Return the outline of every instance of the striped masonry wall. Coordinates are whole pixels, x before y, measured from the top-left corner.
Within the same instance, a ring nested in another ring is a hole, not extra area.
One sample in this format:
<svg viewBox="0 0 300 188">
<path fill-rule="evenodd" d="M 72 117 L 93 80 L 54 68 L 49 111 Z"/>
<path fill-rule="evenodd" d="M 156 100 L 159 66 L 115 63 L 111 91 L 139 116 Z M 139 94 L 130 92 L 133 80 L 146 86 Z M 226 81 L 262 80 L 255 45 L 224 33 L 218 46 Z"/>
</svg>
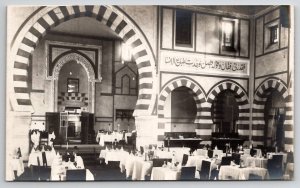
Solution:
<svg viewBox="0 0 300 188">
<path fill-rule="evenodd" d="M 266 125 L 264 118 L 264 110 L 266 102 L 268 98 L 272 92 L 272 89 L 278 91 L 282 96 L 284 98 L 286 115 L 284 123 L 285 137 L 285 149 L 289 149 L 293 148 L 294 133 L 293 129 L 293 103 L 292 96 L 289 91 L 292 91 L 292 88 L 287 89 L 287 87 L 285 83 L 279 79 L 275 78 L 269 78 L 260 85 L 257 89 L 254 96 L 253 107 L 252 114 L 253 112 L 252 140 L 255 145 L 264 145 L 264 129 Z"/>
<path fill-rule="evenodd" d="M 195 119 L 195 123 L 197 123 L 197 127 L 196 132 L 203 140 L 210 140 L 213 128 L 213 124 L 211 112 L 212 103 L 216 96 L 222 91 L 227 89 L 231 90 L 235 93 L 235 97 L 239 106 L 239 117 L 237 123 L 239 135 L 244 138 L 248 140 L 249 138 L 249 111 L 250 113 L 248 98 L 246 92 L 239 85 L 232 81 L 225 81 L 219 84 L 213 88 L 207 98 L 207 100 L 203 89 L 198 84 L 188 78 L 182 77 L 169 82 L 162 90 L 159 96 L 158 101 L 158 141 L 162 141 L 164 138 L 164 132 L 168 132 L 172 129 L 166 122 L 164 115 L 164 108 L 165 102 L 169 94 L 175 89 L 179 87 L 184 86 L 190 88 L 195 100 L 197 107 L 197 115 Z"/>
<path fill-rule="evenodd" d="M 200 117 L 201 117 L 201 106 L 204 101 L 205 103 L 205 95 L 202 88 L 196 83 L 193 81 L 187 78 L 178 78 L 168 83 L 162 90 L 159 96 L 158 101 L 158 141 L 162 141 L 164 138 L 164 132 L 171 132 L 171 128 L 168 123 L 167 125 L 164 116 L 164 110 L 165 102 L 169 94 L 175 89 L 183 86 L 188 88 L 192 90 L 188 91 L 192 94 L 196 104 L 197 108 L 197 112 L 195 120 L 195 124 L 196 123 L 198 122 Z"/>
<path fill-rule="evenodd" d="M 205 110 L 207 115 L 201 119 L 201 124 L 205 125 L 203 126 L 199 126 L 202 128 L 200 128 L 205 134 L 201 135 L 201 137 L 205 137 L 206 139 L 210 139 L 213 124 L 212 120 L 211 109 L 213 102 L 218 95 L 219 94 L 223 91 L 226 90 L 230 90 L 234 92 L 235 93 L 235 97 L 238 104 L 239 110 L 239 115 L 238 119 L 236 123 L 240 137 L 245 138 L 247 141 L 249 138 L 249 128 L 250 120 L 249 122 L 250 112 L 250 107 L 248 98 L 246 93 L 243 88 L 236 83 L 232 81 L 225 81 L 221 83 L 220 83 L 212 89 L 210 93 L 208 95 L 207 102 L 208 103 L 204 105 L 208 107 L 202 110 Z M 210 127 L 210 132 L 209 130 Z"/>
<path fill-rule="evenodd" d="M 155 97 L 152 93 L 155 73 L 155 62 L 153 54 L 147 40 L 140 29 L 130 20 L 130 18 L 117 8 L 113 6 L 102 6 L 104 5 L 88 6 L 81 5 L 79 6 L 63 6 L 43 7 L 30 18 L 23 26 L 17 34 L 13 43 L 10 54 L 13 61 L 13 83 L 14 93 L 11 97 L 13 107 L 15 111 L 34 111 L 30 97 L 30 92 L 28 89 L 28 63 L 29 57 L 43 37 L 45 36 L 50 29 L 62 23 L 74 18 L 83 17 L 90 17 L 97 20 L 111 29 L 123 39 L 123 41 L 132 47 L 132 53 L 138 68 L 139 76 L 139 94 L 135 112 L 136 115 L 143 114 L 151 114 L 152 110 L 150 106 L 154 106 Z"/>
</svg>

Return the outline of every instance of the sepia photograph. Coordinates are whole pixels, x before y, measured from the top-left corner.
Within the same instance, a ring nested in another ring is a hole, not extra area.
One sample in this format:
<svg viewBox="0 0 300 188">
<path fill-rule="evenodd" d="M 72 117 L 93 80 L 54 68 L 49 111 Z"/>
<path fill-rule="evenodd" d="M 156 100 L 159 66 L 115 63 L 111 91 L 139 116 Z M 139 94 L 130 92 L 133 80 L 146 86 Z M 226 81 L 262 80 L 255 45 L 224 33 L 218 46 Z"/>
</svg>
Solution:
<svg viewBox="0 0 300 188">
<path fill-rule="evenodd" d="M 294 152 L 295 148 L 294 107 L 294 6 L 290 5 L 113 5 L 91 4 L 85 5 L 11 5 L 6 7 L 7 16 L 6 33 L 6 104 L 5 149 L 5 180 L 9 182 L 128 181 L 254 181 L 294 181 Z"/>
</svg>

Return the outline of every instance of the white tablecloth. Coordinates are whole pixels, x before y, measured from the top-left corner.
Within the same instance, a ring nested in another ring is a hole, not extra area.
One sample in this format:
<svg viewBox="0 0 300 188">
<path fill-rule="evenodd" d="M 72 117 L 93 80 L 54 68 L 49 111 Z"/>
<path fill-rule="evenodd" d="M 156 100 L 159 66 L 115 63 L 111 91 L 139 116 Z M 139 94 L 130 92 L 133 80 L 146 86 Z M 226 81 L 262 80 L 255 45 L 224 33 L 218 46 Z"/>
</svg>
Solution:
<svg viewBox="0 0 300 188">
<path fill-rule="evenodd" d="M 120 167 L 123 164 L 125 164 L 125 161 L 129 154 L 128 152 L 121 149 L 122 150 L 115 150 L 111 149 L 113 150 L 101 150 L 100 153 L 99 158 L 103 158 L 105 159 L 105 163 L 108 164 L 108 161 L 120 161 Z"/>
<path fill-rule="evenodd" d="M 215 159 L 206 158 L 206 157 L 198 155 L 199 156 L 189 156 L 187 163 L 185 166 L 187 167 L 190 166 L 196 166 L 196 169 L 195 178 L 200 178 L 200 176 L 198 172 L 199 171 L 200 171 L 202 166 L 202 162 L 203 160 L 211 162 L 210 171 L 217 168 L 217 164 L 215 163 Z"/>
<path fill-rule="evenodd" d="M 208 150 L 204 149 L 198 149 L 193 152 L 194 155 L 207 156 L 208 154 Z"/>
<path fill-rule="evenodd" d="M 218 158 L 222 158 L 222 156 L 224 156 L 223 150 L 219 150 L 215 149 L 213 151 L 213 157 L 215 157 L 215 155 L 218 155 Z"/>
<path fill-rule="evenodd" d="M 152 170 L 151 176 L 151 180 L 179 180 L 180 178 L 181 172 L 178 170 L 173 170 L 169 168 L 165 167 L 167 168 L 161 167 L 153 167 Z"/>
<path fill-rule="evenodd" d="M 61 157 L 60 159 L 56 158 L 53 163 L 51 167 L 51 181 L 65 181 L 66 179 L 66 173 L 67 169 L 81 169 L 83 168 L 79 168 L 75 167 L 73 163 L 71 162 L 61 162 Z M 91 173 L 89 169 L 86 169 L 86 181 L 94 181 L 94 177 L 92 173 Z"/>
<path fill-rule="evenodd" d="M 100 132 L 99 138 L 100 136 L 100 140 L 99 144 L 100 146 L 104 146 L 105 142 L 114 142 L 116 140 L 118 141 L 123 140 L 123 133 L 113 133 L 109 135 L 110 134 L 101 134 Z M 98 135 L 97 136 L 98 138 Z"/>
<path fill-rule="evenodd" d="M 253 157 L 249 156 L 244 158 L 244 162 L 245 166 L 250 167 L 251 167 L 254 162 L 255 166 L 255 167 L 266 168 L 267 168 L 267 164 L 268 160 L 265 158 L 257 157 Z"/>
<path fill-rule="evenodd" d="M 17 173 L 17 176 L 19 176 L 23 174 L 24 172 L 24 166 L 23 159 L 22 157 L 18 158 L 12 158 L 12 157 L 8 159 L 8 165 L 6 170 L 7 174 L 6 172 L 7 177 L 6 175 L 6 180 L 11 181 L 15 180 L 15 175 L 14 171 L 18 172 Z"/>
<path fill-rule="evenodd" d="M 266 179 L 268 175 L 267 169 L 263 168 L 253 167 L 239 168 L 238 164 L 237 166 L 221 166 L 219 173 L 219 180 L 248 180 L 249 178 L 249 174 L 254 174 L 260 176 L 264 179 Z"/>
<path fill-rule="evenodd" d="M 171 158 L 173 163 L 178 162 L 181 164 L 183 157 L 184 153 L 185 154 L 189 155 L 190 148 L 182 147 L 176 148 L 178 147 L 171 147 L 169 148 L 164 148 L 164 150 L 162 151 L 158 149 L 154 151 L 154 155 L 158 157 L 159 158 Z"/>
<path fill-rule="evenodd" d="M 199 170 L 201 169 L 202 161 L 206 159 L 206 157 L 199 155 L 195 156 L 189 156 L 187 163 L 185 166 L 196 166 L 196 169 Z"/>
<path fill-rule="evenodd" d="M 126 170 L 126 177 L 132 176 L 132 180 L 145 180 L 145 176 L 151 173 L 153 162 L 151 161 L 144 161 L 144 157 L 140 157 L 131 155 L 129 155 L 126 160 L 125 168 Z"/>
</svg>

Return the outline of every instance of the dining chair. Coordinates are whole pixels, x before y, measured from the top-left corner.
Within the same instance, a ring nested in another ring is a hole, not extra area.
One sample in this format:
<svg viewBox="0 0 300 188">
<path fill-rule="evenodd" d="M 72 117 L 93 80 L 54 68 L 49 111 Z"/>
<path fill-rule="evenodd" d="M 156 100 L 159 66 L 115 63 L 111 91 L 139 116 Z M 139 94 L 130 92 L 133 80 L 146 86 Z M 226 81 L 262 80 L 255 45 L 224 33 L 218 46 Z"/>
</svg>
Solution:
<svg viewBox="0 0 300 188">
<path fill-rule="evenodd" d="M 194 166 L 190 167 L 182 167 L 181 170 L 180 180 L 187 181 L 191 180 L 195 180 L 195 175 L 196 167 Z"/>
<path fill-rule="evenodd" d="M 208 150 L 208 157 L 211 158 L 213 157 L 213 150 Z"/>
<path fill-rule="evenodd" d="M 210 171 L 211 163 L 210 161 L 202 160 L 202 163 L 200 173 L 200 180 L 209 180 L 210 176 Z"/>
<path fill-rule="evenodd" d="M 232 157 L 230 156 L 226 156 L 228 157 L 222 157 L 221 162 L 220 166 L 221 165 L 222 166 L 226 165 L 230 165 L 232 160 Z"/>
<path fill-rule="evenodd" d="M 252 148 L 250 150 L 250 154 L 252 157 L 256 155 L 257 154 L 257 150 Z"/>
<path fill-rule="evenodd" d="M 267 163 L 267 167 L 270 179 L 277 180 L 278 180 L 282 179 L 283 173 L 283 155 L 273 155 L 271 159 L 268 159 Z"/>
<path fill-rule="evenodd" d="M 240 164 L 240 159 L 241 155 L 237 153 L 232 153 L 232 161 L 236 162 L 234 163 L 238 165 Z"/>
<path fill-rule="evenodd" d="M 172 162 L 172 159 L 170 158 L 160 158 L 158 159 L 153 159 L 153 167 L 162 167 L 165 161 L 167 162 L 165 163 L 169 162 Z"/>
<path fill-rule="evenodd" d="M 112 169 L 119 169 L 120 167 L 120 161 L 108 161 L 108 162 L 107 166 Z"/>
<path fill-rule="evenodd" d="M 133 140 L 131 136 L 127 136 L 127 143 L 128 145 L 132 145 L 133 144 Z"/>
<path fill-rule="evenodd" d="M 38 181 L 40 178 L 40 170 L 39 166 L 35 165 L 31 165 L 30 167 L 31 173 L 31 180 L 34 181 Z"/>
<path fill-rule="evenodd" d="M 51 173 L 51 168 L 46 166 L 40 166 L 39 169 L 39 177 L 41 181 L 50 181 Z"/>
<path fill-rule="evenodd" d="M 86 181 L 86 169 L 70 169 L 66 171 L 66 181 Z"/>
<path fill-rule="evenodd" d="M 185 166 L 186 165 L 189 157 L 187 154 L 183 154 L 182 164 L 180 165 Z"/>
</svg>

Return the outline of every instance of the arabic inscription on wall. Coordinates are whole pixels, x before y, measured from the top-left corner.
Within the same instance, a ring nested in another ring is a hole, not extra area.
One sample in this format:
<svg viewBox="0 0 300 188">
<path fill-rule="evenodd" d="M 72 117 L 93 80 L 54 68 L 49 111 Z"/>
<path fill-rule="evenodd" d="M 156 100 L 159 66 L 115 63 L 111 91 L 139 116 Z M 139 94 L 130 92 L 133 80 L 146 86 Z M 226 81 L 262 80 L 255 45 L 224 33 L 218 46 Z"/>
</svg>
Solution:
<svg viewBox="0 0 300 188">
<path fill-rule="evenodd" d="M 161 61 L 161 70 L 172 71 L 186 72 L 197 73 L 206 73 L 229 74 L 248 75 L 249 60 L 238 59 L 225 57 L 221 57 L 211 56 L 199 54 L 184 54 L 180 52 L 162 52 Z"/>
</svg>

